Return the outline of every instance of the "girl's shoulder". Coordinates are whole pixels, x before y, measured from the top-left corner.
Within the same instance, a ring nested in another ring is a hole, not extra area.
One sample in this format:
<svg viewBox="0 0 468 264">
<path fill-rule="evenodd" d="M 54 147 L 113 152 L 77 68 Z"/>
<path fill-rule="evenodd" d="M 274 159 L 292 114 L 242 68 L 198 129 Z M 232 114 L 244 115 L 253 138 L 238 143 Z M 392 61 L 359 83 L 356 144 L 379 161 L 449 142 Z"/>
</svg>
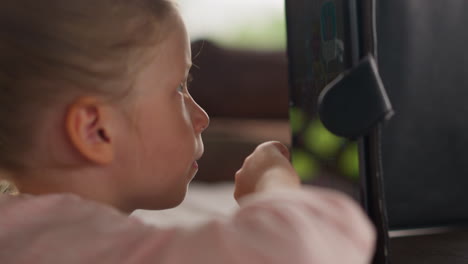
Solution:
<svg viewBox="0 0 468 264">
<path fill-rule="evenodd" d="M 130 218 L 116 210 L 107 206 L 83 199 L 75 195 L 69 194 L 52 194 L 39 196 L 23 195 L 14 196 L 6 195 L 0 195 L 0 253 L 1 263 L 97 263 L 98 259 L 103 261 L 98 263 L 125 263 L 121 254 L 131 255 L 129 250 L 133 249 L 136 239 L 142 240 L 155 229 L 145 225 L 135 219 Z M 101 254 L 102 258 L 95 259 Z"/>
<path fill-rule="evenodd" d="M 33 195 L 24 194 L 16 195 L 0 195 L 0 215 L 3 215 L 0 219 L 0 227 L 6 225 L 12 227 L 20 224 L 29 226 L 40 225 L 47 223 L 54 223 L 64 225 L 74 223 L 76 218 L 86 219 L 81 223 L 91 223 L 103 218 L 109 220 L 130 220 L 127 216 L 115 209 L 106 205 L 83 199 L 76 195 L 69 193 L 61 194 Z"/>
<path fill-rule="evenodd" d="M 44 217 L 51 216 L 61 216 L 60 212 L 66 213 L 77 212 L 85 212 L 91 210 L 103 210 L 112 211 L 112 209 L 102 205 L 89 201 L 83 199 L 76 195 L 67 193 L 61 194 L 33 195 L 26 194 L 12 195 L 4 194 L 0 195 L 0 212 L 4 215 L 15 217 L 25 216 L 39 215 Z"/>
</svg>

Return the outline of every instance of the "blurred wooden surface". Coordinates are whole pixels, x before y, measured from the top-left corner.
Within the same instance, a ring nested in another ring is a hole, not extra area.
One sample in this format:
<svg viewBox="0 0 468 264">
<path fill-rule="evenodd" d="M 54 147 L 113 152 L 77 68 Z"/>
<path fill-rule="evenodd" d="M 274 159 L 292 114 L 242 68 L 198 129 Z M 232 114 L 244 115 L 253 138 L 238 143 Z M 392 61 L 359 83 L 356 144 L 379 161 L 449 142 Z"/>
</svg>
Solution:
<svg viewBox="0 0 468 264">
<path fill-rule="evenodd" d="M 390 241 L 391 245 L 391 264 L 398 264 L 464 264 L 468 263 L 468 230 L 458 230 L 439 234 L 393 238 Z"/>
</svg>

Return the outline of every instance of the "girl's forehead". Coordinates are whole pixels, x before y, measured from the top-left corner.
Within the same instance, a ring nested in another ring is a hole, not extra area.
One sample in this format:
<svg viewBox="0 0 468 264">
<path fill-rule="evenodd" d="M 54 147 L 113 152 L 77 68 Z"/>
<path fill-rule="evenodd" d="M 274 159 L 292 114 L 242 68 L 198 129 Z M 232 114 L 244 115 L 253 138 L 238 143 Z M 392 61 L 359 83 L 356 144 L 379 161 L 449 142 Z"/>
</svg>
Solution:
<svg viewBox="0 0 468 264">
<path fill-rule="evenodd" d="M 178 52 L 181 52 L 184 57 L 183 59 L 185 62 L 186 68 L 190 68 L 192 64 L 192 58 L 190 38 L 187 31 L 185 24 L 182 18 L 178 12 L 174 17 L 172 34 L 174 34 L 173 39 L 174 45 L 178 45 Z"/>
<path fill-rule="evenodd" d="M 165 37 L 164 40 L 157 44 L 154 51 L 154 54 L 148 62 L 149 62 L 137 75 L 135 86 L 137 87 L 141 86 L 143 87 L 151 84 L 165 86 L 172 86 L 177 85 L 186 78 L 192 64 L 190 43 L 184 25 L 180 23 L 172 23 L 171 29 Z"/>
</svg>

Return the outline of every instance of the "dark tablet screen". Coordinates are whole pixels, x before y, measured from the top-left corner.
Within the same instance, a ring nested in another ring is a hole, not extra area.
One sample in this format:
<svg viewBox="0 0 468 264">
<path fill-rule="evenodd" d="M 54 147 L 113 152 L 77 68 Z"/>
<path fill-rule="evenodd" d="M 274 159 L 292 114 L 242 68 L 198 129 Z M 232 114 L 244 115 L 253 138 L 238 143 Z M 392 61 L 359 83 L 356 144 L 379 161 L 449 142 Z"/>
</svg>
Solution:
<svg viewBox="0 0 468 264">
<path fill-rule="evenodd" d="M 356 59 L 358 46 L 356 33 L 353 29 L 355 15 L 351 5 L 354 1 L 306 0 L 289 0 L 286 6 L 288 30 L 288 45 L 290 76 L 290 118 L 293 137 L 292 144 L 292 159 L 294 167 L 300 175 L 304 182 L 339 189 L 348 193 L 358 198 L 359 170 L 357 144 L 335 136 L 325 129 L 316 115 L 318 97 L 323 88 L 345 70 L 351 67 Z"/>
</svg>

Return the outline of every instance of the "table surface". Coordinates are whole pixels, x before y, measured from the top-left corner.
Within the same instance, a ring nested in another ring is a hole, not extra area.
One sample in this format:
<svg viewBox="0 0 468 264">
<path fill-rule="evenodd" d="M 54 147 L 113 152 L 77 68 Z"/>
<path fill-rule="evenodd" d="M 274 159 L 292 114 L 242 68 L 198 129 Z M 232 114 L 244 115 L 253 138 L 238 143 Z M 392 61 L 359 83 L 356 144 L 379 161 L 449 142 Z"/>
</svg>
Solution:
<svg viewBox="0 0 468 264">
<path fill-rule="evenodd" d="M 468 230 L 464 229 L 465 230 L 452 231 L 440 234 L 425 235 L 393 238 L 390 241 L 390 246 L 391 254 L 390 263 L 395 264 L 460 264 L 468 264 Z"/>
</svg>

